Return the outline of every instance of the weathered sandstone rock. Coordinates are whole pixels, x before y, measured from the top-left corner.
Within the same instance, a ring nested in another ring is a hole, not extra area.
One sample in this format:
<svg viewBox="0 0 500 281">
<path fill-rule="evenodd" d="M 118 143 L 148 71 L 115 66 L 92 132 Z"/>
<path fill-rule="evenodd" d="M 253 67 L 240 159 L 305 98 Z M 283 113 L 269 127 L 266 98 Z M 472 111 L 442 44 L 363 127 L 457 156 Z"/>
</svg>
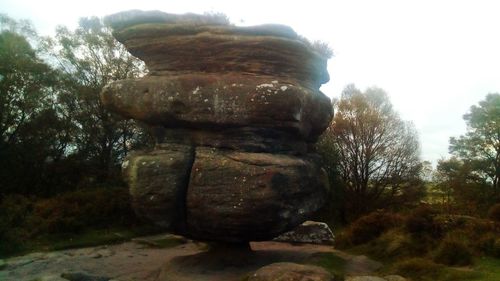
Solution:
<svg viewBox="0 0 500 281">
<path fill-rule="evenodd" d="M 187 129 L 181 128 L 169 129 L 157 126 L 151 127 L 151 133 L 155 136 L 159 146 L 170 143 L 189 144 L 193 146 L 203 146 L 241 151 L 246 152 L 264 152 L 284 154 L 307 154 L 308 144 L 303 140 L 299 139 L 292 133 L 275 130 L 271 128 L 254 128 L 250 127 L 215 129 L 206 128 L 198 129 Z"/>
<path fill-rule="evenodd" d="M 274 263 L 263 267 L 258 270 L 248 278 L 248 281 L 273 281 L 277 280 L 290 281 L 335 281 L 334 277 L 324 269 L 320 267 L 311 265 L 303 265 L 294 263 L 284 262 Z"/>
<path fill-rule="evenodd" d="M 326 223 L 313 221 L 306 221 L 298 226 L 292 230 L 284 233 L 277 237 L 272 240 L 276 241 L 294 243 L 301 243 L 324 244 L 328 244 L 333 245 L 334 241 L 334 234 Z"/>
<path fill-rule="evenodd" d="M 292 132 L 304 139 L 316 139 L 327 127 L 332 117 L 330 99 L 320 92 L 302 87 L 294 81 L 280 80 L 271 76 L 256 76 L 228 74 L 221 75 L 197 73 L 163 77 L 151 76 L 138 79 L 122 80 L 108 84 L 102 91 L 102 101 L 110 109 L 124 116 L 143 121 L 149 124 L 168 127 L 203 128 L 253 127 L 258 128 L 272 128 L 276 130 Z"/>
<path fill-rule="evenodd" d="M 240 27 L 222 23 L 212 18 L 192 14 L 176 15 L 152 11 L 149 18 L 146 12 L 130 11 L 109 16 L 106 20 L 114 29 L 113 35 L 126 46 L 132 54 L 145 61 L 153 75 L 162 75 L 162 72 L 181 72 L 228 73 L 233 72 L 248 73 L 278 77 L 287 77 L 298 80 L 317 88 L 322 84 L 329 81 L 329 76 L 326 70 L 326 59 L 316 52 L 289 27 L 280 25 L 269 25 L 245 27 Z"/>
<path fill-rule="evenodd" d="M 138 214 L 178 233 L 197 239 L 241 244 L 248 241 L 270 239 L 302 223 L 323 204 L 328 183 L 324 173 L 310 149 L 319 136 L 327 127 L 332 117 L 331 101 L 319 90 L 320 85 L 328 81 L 327 60 L 289 27 L 280 25 L 241 27 L 230 25 L 222 17 L 194 14 L 176 15 L 153 11 L 128 11 L 109 16 L 105 20 L 114 29 L 113 34 L 132 54 L 145 61 L 150 72 L 145 77 L 112 82 L 103 89 L 101 96 L 104 106 L 118 114 L 141 121 L 149 126 L 157 141 L 155 150 L 130 153 L 123 164 L 125 177 L 129 185 L 134 208 Z"/>
<path fill-rule="evenodd" d="M 312 161 L 302 158 L 286 155 L 259 153 L 249 153 L 230 151 L 224 151 L 211 148 L 197 148 L 187 194 L 187 225 L 188 233 L 196 238 L 236 242 L 266 240 L 292 228 L 303 221 L 322 206 L 325 197 L 327 181 L 324 171 Z"/>
<path fill-rule="evenodd" d="M 181 227 L 185 213 L 185 194 L 191 167 L 194 157 L 194 149 L 190 146 L 175 144 L 169 144 L 161 147 L 160 149 L 149 152 L 136 152 L 129 155 L 122 165 L 124 171 L 125 179 L 129 185 L 132 202 L 134 209 L 138 215 L 149 219 L 161 226 L 173 229 Z"/>
</svg>

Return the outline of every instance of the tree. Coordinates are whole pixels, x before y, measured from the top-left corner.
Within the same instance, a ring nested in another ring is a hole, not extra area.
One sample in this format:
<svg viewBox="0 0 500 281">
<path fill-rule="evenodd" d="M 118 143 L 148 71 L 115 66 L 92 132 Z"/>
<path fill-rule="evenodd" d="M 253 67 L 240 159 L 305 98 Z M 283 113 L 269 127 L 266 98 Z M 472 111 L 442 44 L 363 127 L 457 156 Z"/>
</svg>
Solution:
<svg viewBox="0 0 500 281">
<path fill-rule="evenodd" d="M 487 185 L 486 181 L 475 173 L 473 165 L 468 161 L 465 162 L 454 156 L 448 159 L 443 159 L 439 160 L 436 170 L 433 176 L 434 183 L 436 188 L 442 195 L 442 203 L 448 213 L 465 213 L 471 215 L 477 215 L 478 212 L 485 212 L 490 204 L 487 203 L 490 195 L 484 187 Z"/>
<path fill-rule="evenodd" d="M 473 105 L 468 113 L 463 117 L 467 125 L 467 133 L 457 138 L 451 137 L 449 151 L 462 165 L 467 167 L 469 177 L 473 177 L 475 182 L 487 190 L 476 190 L 478 194 L 489 193 L 486 197 L 490 198 L 491 203 L 497 202 L 500 198 L 500 99 L 500 94 L 488 94 L 484 100 L 480 102 L 478 106 Z"/>
<path fill-rule="evenodd" d="M 338 153 L 338 170 L 344 183 L 346 200 L 348 212 L 354 215 L 360 214 L 376 208 L 393 204 L 398 197 L 410 194 L 405 192 L 421 185 L 420 175 L 421 164 L 419 160 L 419 146 L 417 133 L 411 123 L 403 121 L 393 109 L 388 97 L 382 89 L 376 88 L 369 88 L 364 93 L 356 89 L 354 85 L 349 85 L 344 90 L 340 99 L 334 102 L 335 115 L 325 137 L 331 139 Z"/>
<path fill-rule="evenodd" d="M 59 101 L 64 109 L 64 114 L 71 119 L 76 129 L 74 133 L 75 139 L 75 154 L 79 155 L 82 161 L 87 161 L 92 169 L 91 176 L 96 176 L 98 181 L 106 180 L 116 175 L 117 165 L 130 148 L 136 145 L 144 145 L 148 141 L 143 130 L 133 120 L 125 120 L 109 112 L 102 106 L 99 95 L 102 89 L 107 83 L 117 80 L 137 77 L 145 73 L 145 68 L 143 63 L 128 53 L 126 49 L 112 37 L 110 29 L 105 26 L 99 18 L 94 17 L 80 19 L 79 26 L 75 31 L 71 31 L 64 27 L 57 28 L 56 40 L 49 42 L 54 51 L 53 59 L 58 61 L 58 67 L 64 74 L 65 91 L 59 93 Z"/>
<path fill-rule="evenodd" d="M 30 23 L 24 21 L 18 22 L 11 19 L 4 15 L 0 15 L 0 157 L 1 161 L 0 166 L 1 188 L 0 195 L 12 192 L 27 193 L 43 192 L 44 171 L 48 163 L 63 156 L 70 141 L 70 137 L 66 129 L 69 124 L 58 114 L 59 108 L 55 102 L 58 89 L 58 72 L 51 67 L 40 58 L 40 50 L 33 47 L 31 42 L 39 44 L 40 40 Z M 29 176 L 25 175 L 29 170 Z"/>
</svg>

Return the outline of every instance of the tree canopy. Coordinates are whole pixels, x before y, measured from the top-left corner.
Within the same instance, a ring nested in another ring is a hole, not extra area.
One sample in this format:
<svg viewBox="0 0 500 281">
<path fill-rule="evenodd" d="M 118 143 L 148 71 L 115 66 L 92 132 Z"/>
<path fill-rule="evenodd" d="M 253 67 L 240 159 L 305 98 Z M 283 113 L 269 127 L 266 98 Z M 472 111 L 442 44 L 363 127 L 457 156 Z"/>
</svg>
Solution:
<svg viewBox="0 0 500 281">
<path fill-rule="evenodd" d="M 497 196 L 500 191 L 500 94 L 488 94 L 484 100 L 480 102 L 478 106 L 474 105 L 470 108 L 470 112 L 464 115 L 464 119 L 467 125 L 467 133 L 457 138 L 454 137 L 450 138 L 450 153 L 473 166 L 474 172 L 490 184 L 493 190 Z"/>
<path fill-rule="evenodd" d="M 394 199 L 404 193 L 414 182 L 418 182 L 421 165 L 419 158 L 419 145 L 416 131 L 411 123 L 403 121 L 393 109 L 392 105 L 387 95 L 381 88 L 369 88 L 363 93 L 353 85 L 349 85 L 344 90 L 339 100 L 334 101 L 335 115 L 331 124 L 324 137 L 329 139 L 335 146 L 338 154 L 338 168 L 339 174 L 345 184 L 345 193 L 346 199 L 352 206 L 348 208 L 352 211 L 364 212 L 377 206 L 382 201 L 386 204 L 390 204 L 390 199 Z"/>
<path fill-rule="evenodd" d="M 129 149 L 135 146 L 147 145 L 149 141 L 143 129 L 134 122 L 117 117 L 103 108 L 100 101 L 99 94 L 103 86 L 110 81 L 136 77 L 144 74 L 146 70 L 143 63 L 129 54 L 122 45 L 111 36 L 111 31 L 97 18 L 82 18 L 78 27 L 73 32 L 64 27 L 58 27 L 55 38 L 43 38 L 38 36 L 28 21 L 16 21 L 1 14 L 0 19 L 0 155 L 2 159 L 0 173 L 2 180 L 0 194 L 17 193 L 47 195 L 62 190 L 73 189 L 89 179 L 100 182 L 119 178 L 119 161 Z M 28 170 L 31 176 L 25 176 Z"/>
</svg>

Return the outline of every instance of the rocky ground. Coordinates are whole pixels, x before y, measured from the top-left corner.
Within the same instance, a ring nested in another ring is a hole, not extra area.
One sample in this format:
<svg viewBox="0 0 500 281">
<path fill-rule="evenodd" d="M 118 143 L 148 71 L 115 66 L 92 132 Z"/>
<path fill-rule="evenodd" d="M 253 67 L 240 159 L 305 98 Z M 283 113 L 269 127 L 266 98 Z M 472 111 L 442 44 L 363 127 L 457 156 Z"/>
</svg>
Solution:
<svg viewBox="0 0 500 281">
<path fill-rule="evenodd" d="M 226 281 L 241 280 L 243 276 L 248 275 L 262 266 L 274 262 L 300 262 L 317 253 L 333 253 L 347 262 L 345 270 L 348 275 L 367 275 L 381 267 L 380 263 L 371 260 L 364 256 L 354 256 L 334 249 L 327 245 L 301 244 L 293 244 L 280 242 L 251 242 L 252 255 L 243 257 L 230 255 L 222 251 L 210 257 L 207 256 L 206 244 L 185 240 L 167 235 L 161 235 L 152 237 L 145 237 L 121 244 L 59 251 L 43 253 L 35 253 L 7 259 L 0 263 L 0 280 L 35 280 L 54 281 L 77 280 L 81 281 L 128 280 L 155 280 L 166 275 L 171 276 L 166 280 L 211 280 Z M 244 266 L 235 266 L 243 260 Z M 180 268 L 171 269 L 172 265 Z M 180 277 L 185 273 L 190 276 L 186 276 Z"/>
</svg>

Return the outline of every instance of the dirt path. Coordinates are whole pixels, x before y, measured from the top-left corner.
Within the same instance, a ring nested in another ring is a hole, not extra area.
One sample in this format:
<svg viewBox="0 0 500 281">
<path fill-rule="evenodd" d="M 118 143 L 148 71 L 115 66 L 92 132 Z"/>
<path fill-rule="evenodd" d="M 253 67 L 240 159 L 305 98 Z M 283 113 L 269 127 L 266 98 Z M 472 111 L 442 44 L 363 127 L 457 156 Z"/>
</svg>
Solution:
<svg viewBox="0 0 500 281">
<path fill-rule="evenodd" d="M 218 254 L 207 257 L 201 244 L 190 241 L 186 243 L 170 248 L 149 247 L 143 242 L 161 240 L 163 236 L 148 237 L 141 239 L 141 243 L 133 241 L 115 245 L 85 248 L 43 253 L 34 253 L 5 260 L 7 264 L 0 272 L 0 280 L 19 280 L 68 281 L 60 277 L 62 273 L 76 272 L 96 276 L 102 276 L 122 281 L 137 280 L 154 281 L 159 277 L 170 276 L 167 280 L 183 280 L 180 276 L 176 279 L 175 274 L 182 276 L 187 273 L 189 278 L 185 280 L 222 281 L 239 280 L 243 276 L 266 264 L 279 261 L 301 262 L 316 253 L 332 252 L 346 261 L 346 272 L 351 275 L 368 274 L 379 268 L 380 264 L 362 256 L 353 256 L 334 249 L 330 246 L 307 244 L 293 245 L 288 243 L 274 242 L 252 242 L 251 247 L 253 251 L 251 256 L 240 256 L 226 253 Z M 173 269 L 171 264 L 177 264 Z"/>
</svg>

